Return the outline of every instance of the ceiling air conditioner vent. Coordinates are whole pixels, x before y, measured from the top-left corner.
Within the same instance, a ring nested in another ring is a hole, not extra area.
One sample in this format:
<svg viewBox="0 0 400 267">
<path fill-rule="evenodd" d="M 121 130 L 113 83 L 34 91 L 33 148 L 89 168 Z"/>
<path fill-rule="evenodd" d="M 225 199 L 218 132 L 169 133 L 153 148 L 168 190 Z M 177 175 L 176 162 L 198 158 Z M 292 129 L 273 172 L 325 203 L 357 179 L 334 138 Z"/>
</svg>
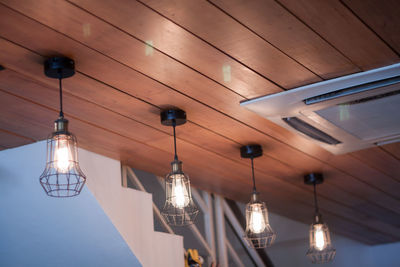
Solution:
<svg viewBox="0 0 400 267">
<path fill-rule="evenodd" d="M 305 122 L 295 117 L 291 117 L 287 118 L 283 118 L 282 120 L 295 129 L 308 136 L 319 141 L 329 144 L 333 144 L 335 145 L 341 143 L 341 142 L 320 130 Z"/>
<path fill-rule="evenodd" d="M 400 94 L 400 90 L 396 90 L 398 91 L 394 91 L 377 95 L 371 96 L 356 100 L 352 101 L 351 101 L 347 103 L 341 104 L 344 105 L 352 105 L 364 103 L 370 101 L 377 100 L 383 98 Z"/>
<path fill-rule="evenodd" d="M 395 141 L 400 139 L 400 64 L 395 64 L 390 66 L 346 76 L 301 87 L 287 91 L 242 102 L 242 106 L 286 128 L 312 140 L 325 149 L 335 154 L 341 154 Z"/>
<path fill-rule="evenodd" d="M 327 93 L 320 95 L 308 98 L 304 100 L 304 103 L 308 105 L 319 103 L 323 101 L 331 100 L 340 97 L 348 96 L 348 95 L 360 93 L 365 91 L 374 89 L 395 84 L 400 82 L 400 77 L 398 76 L 394 77 L 377 81 L 372 82 L 354 86 L 347 88 L 342 89 L 332 92 Z"/>
</svg>

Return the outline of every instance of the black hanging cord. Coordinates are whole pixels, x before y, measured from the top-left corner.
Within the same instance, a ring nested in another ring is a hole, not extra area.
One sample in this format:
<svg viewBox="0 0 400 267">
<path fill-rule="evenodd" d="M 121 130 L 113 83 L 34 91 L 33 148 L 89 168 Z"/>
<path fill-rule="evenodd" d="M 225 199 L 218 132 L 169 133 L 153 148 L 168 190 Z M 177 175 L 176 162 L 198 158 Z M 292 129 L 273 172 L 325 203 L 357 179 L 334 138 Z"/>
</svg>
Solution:
<svg viewBox="0 0 400 267">
<path fill-rule="evenodd" d="M 59 116 L 63 118 L 64 117 L 63 110 L 62 92 L 62 70 L 60 69 L 58 69 L 59 77 L 59 89 L 60 105 L 60 111 Z"/>
<path fill-rule="evenodd" d="M 254 166 L 253 157 L 251 157 L 251 161 L 252 173 L 253 187 L 253 191 L 255 194 L 256 190 L 255 177 L 254 170 Z"/>
<path fill-rule="evenodd" d="M 174 160 L 177 161 L 178 161 L 177 151 L 176 144 L 176 121 L 174 118 L 172 121 L 173 130 L 174 140 Z"/>
<path fill-rule="evenodd" d="M 315 210 L 315 214 L 318 215 L 319 215 L 319 209 L 317 199 L 316 187 L 316 183 L 315 182 L 313 183 L 314 189 L 314 194 Z"/>
</svg>

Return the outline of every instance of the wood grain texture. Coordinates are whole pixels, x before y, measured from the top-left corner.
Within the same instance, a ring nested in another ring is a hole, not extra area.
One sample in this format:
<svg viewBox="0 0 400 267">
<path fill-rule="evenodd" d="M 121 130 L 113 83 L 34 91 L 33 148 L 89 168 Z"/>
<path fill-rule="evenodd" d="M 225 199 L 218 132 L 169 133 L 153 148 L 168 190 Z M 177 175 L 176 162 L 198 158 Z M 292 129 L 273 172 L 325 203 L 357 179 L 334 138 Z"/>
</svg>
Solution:
<svg viewBox="0 0 400 267">
<path fill-rule="evenodd" d="M 282 6 L 275 4 L 270 12 L 272 22 L 281 19 L 296 38 L 309 40 L 310 46 L 306 42 L 296 51 L 279 31 L 285 31 L 285 26 L 274 27 L 270 25 L 263 32 L 260 26 L 264 20 L 256 11 L 266 6 L 255 0 L 248 9 L 239 4 L 230 6 L 223 1 L 186 3 L 177 9 L 177 14 L 193 7 L 211 12 L 216 18 L 205 17 L 165 16 L 176 9 L 172 6 L 161 14 L 138 2 L 80 1 L 17 1 L 1 0 L 0 13 L 7 24 L 0 24 L 0 63 L 7 68 L 0 73 L 0 128 L 6 133 L 0 148 L 18 146 L 22 141 L 29 142 L 45 139 L 51 129 L 58 109 L 57 82 L 44 76 L 42 63 L 45 57 L 60 54 L 72 57 L 76 62 L 77 74 L 64 82 L 66 113 L 71 122 L 71 129 L 78 137 L 79 145 L 90 150 L 119 160 L 133 167 L 162 175 L 168 172 L 172 146 L 171 129 L 160 124 L 159 113 L 161 109 L 173 106 L 186 109 L 189 122 L 178 129 L 178 150 L 195 187 L 218 193 L 235 200 L 248 201 L 251 184 L 249 177 L 249 161 L 241 159 L 238 152 L 239 146 L 250 143 L 261 143 L 266 154 L 255 162 L 258 187 L 271 210 L 294 219 L 309 223 L 312 216 L 312 189 L 302 184 L 302 177 L 306 172 L 319 171 L 325 173 L 326 181 L 319 189 L 322 210 L 334 231 L 369 244 L 376 244 L 400 240 L 399 153 L 398 145 L 394 144 L 341 156 L 334 156 L 316 145 L 238 106 L 239 102 L 254 94 L 278 92 L 282 90 L 245 62 L 232 55 L 236 48 L 225 52 L 216 45 L 222 28 L 232 30 L 225 37 L 227 43 L 239 42 L 238 37 L 255 36 L 265 44 L 274 41 L 288 59 L 317 70 L 335 75 L 356 70 L 351 62 L 345 59 L 348 55 L 322 35 Z M 221 75 L 220 68 L 226 61 L 231 67 L 232 80 L 228 84 Z M 206 23 L 200 27 L 205 18 L 217 23 L 215 29 Z M 252 19 L 240 21 L 240 9 Z M 322 66 L 323 61 L 333 58 L 332 66 Z M 282 65 L 275 65 L 281 74 L 286 71 Z M 390 64 L 392 57 L 380 58 Z M 262 34 L 270 36 L 271 40 L 261 38 Z M 246 38 L 239 41 L 250 46 Z M 318 55 L 319 50 L 324 51 L 322 59 Z M 352 21 L 356 18 L 344 13 Z M 14 141 L 9 135 L 18 137 Z"/>
<path fill-rule="evenodd" d="M 327 79 L 355 72 L 360 71 L 353 63 L 294 16 L 273 0 L 258 0 L 254 1 L 236 0 L 212 0 L 211 2 L 226 12 L 234 18 L 260 36 L 265 40 L 275 46 L 322 78 Z"/>
<path fill-rule="evenodd" d="M 317 76 L 306 68 L 283 53 L 281 51 L 265 41 L 225 14 L 221 11 L 205 1 L 186 1 L 182 0 L 166 1 L 149 1 L 143 1 L 143 3 L 162 13 L 172 20 L 226 53 L 260 73 L 264 76 L 285 88 L 291 88 L 320 80 Z M 285 69 L 285 72 L 278 71 L 279 68 Z"/>
<path fill-rule="evenodd" d="M 391 143 L 393 144 L 389 144 L 382 146 L 382 148 L 383 150 L 389 153 L 398 160 L 400 160 L 400 144 L 398 143 Z"/>
<path fill-rule="evenodd" d="M 399 14 L 400 6 L 400 2 L 396 0 L 387 0 L 383 1 L 375 0 L 367 0 L 363 1 L 359 0 L 344 0 L 343 3 L 350 9 L 380 37 L 398 53 L 400 53 L 400 19 Z"/>
<path fill-rule="evenodd" d="M 14 133 L 3 129 L 0 129 L 0 147 L 4 148 L 10 148 L 20 146 L 31 143 L 35 140 L 34 139 L 20 135 Z"/>
<path fill-rule="evenodd" d="M 316 0 L 277 0 L 279 2 L 321 36 L 345 55 L 361 69 L 366 70 L 392 64 L 399 61 L 398 56 L 383 42 L 343 5 L 339 1 L 333 0 L 322 1 Z"/>
<path fill-rule="evenodd" d="M 355 157 L 361 161 L 393 178 L 396 181 L 400 182 L 400 175 L 399 162 L 397 158 L 389 153 L 383 148 L 378 147 L 374 147 L 360 151 L 358 151 L 351 153 L 351 156 Z"/>
<path fill-rule="evenodd" d="M 47 4 L 48 12 L 43 12 L 43 8 L 39 10 L 40 5 L 23 5 L 19 2 L 12 2 L 11 5 L 40 21 L 68 34 L 96 48 L 111 57 L 141 71 L 145 71 L 149 75 L 156 73 L 155 78 L 182 92 L 193 97 L 201 102 L 224 111 L 242 121 L 254 125 L 258 130 L 266 124 L 265 120 L 251 112 L 230 103 L 236 103 L 241 99 L 216 84 L 211 87 L 198 80 L 198 76 L 182 75 L 171 81 L 172 76 L 178 73 L 165 77 L 165 75 L 157 75 L 157 68 L 163 71 L 168 69 L 160 69 L 158 64 L 153 64 L 155 60 L 154 53 L 152 60 L 153 71 L 149 69 L 144 70 L 139 63 L 150 63 L 148 59 L 141 58 L 142 50 L 136 51 L 138 53 L 132 54 L 132 49 L 136 44 L 134 39 L 103 22 L 75 7 L 65 2 L 52 1 L 52 5 Z M 274 128 L 264 127 L 270 134 L 284 134 L 285 143 L 296 143 L 296 149 L 287 146 L 283 143 L 260 133 L 251 129 L 243 130 L 243 125 L 218 114 L 220 118 L 213 116 L 214 120 L 205 119 L 204 112 L 199 113 L 199 109 L 195 109 L 191 104 L 198 104 L 190 101 L 189 110 L 194 109 L 196 113 L 193 117 L 195 121 L 200 118 L 202 126 L 209 128 L 240 143 L 258 142 L 263 143 L 268 140 L 268 153 L 278 159 L 283 158 L 291 165 L 299 166 L 305 172 L 320 170 L 323 164 L 319 161 L 331 162 L 332 155 L 303 138 L 297 136 L 270 124 Z M 35 43 L 41 53 L 48 53 L 48 49 L 43 49 L 43 46 L 57 45 L 61 52 L 65 46 L 64 54 L 80 54 L 84 58 L 89 58 L 81 49 L 76 50 L 77 44 L 59 36 L 50 39 L 51 30 L 45 34 L 45 28 L 40 32 L 44 38 L 48 39 L 49 43 L 39 42 Z M 96 25 L 97 35 L 93 33 L 87 37 L 82 35 L 81 28 L 86 20 L 91 25 Z M 14 31 L 3 29 L 8 32 L 7 38 L 12 38 L 28 45 L 26 36 L 29 32 L 16 36 Z M 57 3 L 66 15 L 53 20 L 53 15 L 57 7 Z M 124 40 L 130 52 L 123 53 L 120 42 L 109 42 L 114 39 Z M 154 98 L 158 96 L 163 105 L 166 99 L 171 99 L 170 97 L 158 92 L 157 96 L 152 95 L 153 99 L 149 101 L 154 103 Z M 172 105 L 180 106 L 189 100 L 173 97 Z M 361 180 L 366 178 L 361 175 L 350 165 L 346 165 L 352 175 L 358 175 Z M 67 14 L 79 14 L 80 21 L 76 19 L 71 20 Z M 298 149 L 313 151 L 311 157 L 303 154 Z M 99 79 L 104 81 L 107 72 L 101 72 Z M 204 93 L 204 89 L 211 89 L 215 89 L 212 94 Z M 115 76 L 110 77 L 110 72 L 107 83 L 113 83 Z M 104 41 L 103 33 L 108 32 L 108 38 Z M 149 96 L 149 92 L 145 91 L 140 97 Z M 162 58 L 167 60 L 172 64 L 173 62 L 159 54 Z M 21 32 L 29 27 L 20 27 Z M 189 81 L 192 87 L 186 87 Z M 35 44 L 29 42 L 30 48 Z M 177 84 L 184 78 L 180 86 Z M 388 179 L 384 175 L 380 175 L 384 179 Z M 213 129 L 216 125 L 220 129 Z M 340 168 L 344 166 L 338 162 Z M 220 92 L 218 97 L 215 92 Z M 66 29 L 65 25 L 70 25 Z M 135 55 L 131 57 L 125 55 Z M 59 42 L 54 43 L 55 39 Z M 73 27 L 74 23 L 78 25 Z M 98 69 L 94 68 L 92 72 Z"/>
<path fill-rule="evenodd" d="M 239 94 L 245 97 L 253 97 L 280 91 L 280 88 L 255 72 L 196 37 L 189 32 L 136 1 L 127 1 L 120 0 L 116 1 L 79 1 L 73 2 L 76 4 L 124 31 L 134 36 L 147 45 L 143 51 L 149 58 L 153 57 L 154 50 L 156 49 L 168 55 L 234 91 Z"/>
<path fill-rule="evenodd" d="M 265 163 L 271 173 L 277 176 L 284 177 L 289 177 L 289 180 L 297 184 L 297 177 L 301 177 L 304 172 L 315 170 L 321 170 L 322 164 L 315 161 L 314 162 L 319 165 L 310 165 L 310 161 L 304 161 L 305 164 L 301 164 L 300 158 L 300 154 L 295 150 L 288 150 L 288 152 L 284 154 L 282 147 L 276 146 L 277 150 L 280 154 L 277 155 L 276 158 L 285 158 L 285 161 L 292 164 L 301 170 L 300 172 L 287 171 L 286 169 L 279 168 L 282 164 L 278 162 L 278 165 L 271 162 L 267 160 Z M 361 191 L 365 197 L 369 200 L 376 197 L 376 195 L 380 193 L 375 191 L 363 182 L 356 181 L 353 187 L 358 189 L 349 191 L 353 194 Z M 65 50 L 64 54 L 71 54 L 71 48 L 74 48 L 74 44 L 67 39 L 61 39 L 57 46 L 62 50 L 64 49 L 61 47 L 66 47 L 70 50 Z M 60 39 L 57 35 L 52 34 L 51 31 L 47 31 L 41 27 L 40 30 L 44 37 L 41 40 L 44 38 L 48 38 L 49 42 Z M 333 180 L 334 183 L 342 188 L 344 188 L 342 181 L 342 176 L 344 180 L 345 179 L 352 178 L 345 174 L 339 173 L 335 176 L 341 177 Z M 38 65 L 37 67 L 30 67 L 29 70 L 22 70 L 30 75 L 37 73 L 37 77 L 41 75 L 39 69 L 42 68 Z M 47 51 L 47 49 L 42 49 L 43 45 L 48 45 L 48 42 L 40 42 L 34 43 L 30 42 L 30 47 L 39 47 L 37 51 Z M 7 60 L 8 61 L 12 60 L 23 57 L 24 51 L 17 55 L 13 55 L 10 50 L 6 53 L 3 54 L 6 56 L 10 56 Z M 388 202 L 396 202 L 396 200 L 392 200 L 382 193 L 379 199 L 383 206 Z M 239 148 L 239 144 L 246 144 L 246 141 L 239 141 L 239 143 L 234 146 L 230 145 L 229 148 L 232 152 L 231 155 L 235 155 L 237 157 L 236 151 L 231 150 Z M 79 47 L 82 49 L 74 49 L 72 53 L 79 53 L 80 58 L 82 59 L 86 57 L 83 52 L 85 51 L 83 47 Z M 255 131 L 251 131 L 250 135 L 252 135 L 253 139 L 258 135 L 260 136 L 260 142 L 264 142 L 265 136 L 261 135 Z M 23 39 L 25 40 L 25 34 L 21 34 L 21 39 L 14 34 L 10 34 L 7 36 L 14 38 L 19 42 Z M 323 169 L 326 173 L 337 173 L 337 171 L 332 168 L 328 166 Z M 221 142 L 213 142 L 213 139 L 208 139 L 200 138 L 203 140 L 210 140 L 210 144 L 206 149 L 213 149 L 213 144 Z M 269 142 L 268 147 L 267 153 L 274 152 L 273 143 Z M 243 128 L 235 127 L 235 131 L 234 134 L 239 134 L 243 132 Z M 98 73 L 99 79 L 104 79 L 104 73 L 107 73 L 107 71 Z M 223 124 L 221 128 L 225 130 L 226 135 L 226 128 L 231 134 L 232 127 L 223 127 Z M 33 30 L 34 25 L 30 25 L 22 28 Z M 116 76 L 110 76 L 110 82 L 115 80 Z M 398 205 L 391 205 L 390 207 L 397 210 Z M 158 119 L 147 119 L 146 122 L 151 121 L 158 121 Z M 90 53 L 90 58 L 92 59 L 96 56 L 92 53 Z M 75 77 L 72 82 L 80 82 Z M 81 64 L 88 69 L 90 69 L 85 64 Z M 20 25 L 23 18 L 19 18 Z M 279 167 L 277 168 L 272 168 L 269 166 L 274 166 Z M 36 62 L 40 61 L 39 59 L 35 59 Z M 161 98 L 158 100 L 163 101 L 163 99 Z M 92 95 L 96 95 L 95 93 L 91 93 Z M 106 97 L 103 99 L 111 99 Z M 117 72 L 112 73 L 117 75 Z M 124 77 L 121 77 L 122 82 Z M 136 83 L 133 80 L 132 84 Z M 80 86 L 81 91 L 82 90 L 82 86 Z M 30 34 L 27 31 L 26 34 Z M 18 62 L 14 63 L 18 65 Z M 147 108 L 143 110 L 149 110 Z M 112 69 L 115 70 L 114 66 Z M 246 135 L 245 131 L 243 134 Z M 119 81 L 121 79 L 116 79 Z M 278 145 L 280 143 L 275 143 Z M 3 45 L 6 47 L 6 44 Z"/>
</svg>

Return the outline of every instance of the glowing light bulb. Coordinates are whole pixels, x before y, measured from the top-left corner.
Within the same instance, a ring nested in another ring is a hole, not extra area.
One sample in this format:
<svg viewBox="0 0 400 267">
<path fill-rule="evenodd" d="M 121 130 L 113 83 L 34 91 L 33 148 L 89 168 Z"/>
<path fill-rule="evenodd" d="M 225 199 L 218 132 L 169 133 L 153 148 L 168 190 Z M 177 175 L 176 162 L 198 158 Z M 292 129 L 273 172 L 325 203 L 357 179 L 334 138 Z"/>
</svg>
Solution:
<svg viewBox="0 0 400 267">
<path fill-rule="evenodd" d="M 315 225 L 314 227 L 315 231 L 314 238 L 315 247 L 319 250 L 321 251 L 321 250 L 325 249 L 326 245 L 326 242 L 324 232 L 322 228 L 322 225 Z"/>
<path fill-rule="evenodd" d="M 186 207 L 189 203 L 189 195 L 187 191 L 186 187 L 184 183 L 183 176 L 181 175 L 175 175 L 175 177 L 172 184 L 172 193 L 171 195 L 172 205 L 177 208 L 182 208 Z"/>
<path fill-rule="evenodd" d="M 73 164 L 73 156 L 69 147 L 67 138 L 62 136 L 58 136 L 55 147 L 54 152 L 54 166 L 57 170 L 59 172 L 64 173 L 71 169 Z"/>
<path fill-rule="evenodd" d="M 259 233 L 263 232 L 266 226 L 265 219 L 263 215 L 263 213 L 259 206 L 260 205 L 255 204 L 252 209 L 251 214 L 250 212 L 249 226 L 250 230 L 254 233 Z"/>
</svg>

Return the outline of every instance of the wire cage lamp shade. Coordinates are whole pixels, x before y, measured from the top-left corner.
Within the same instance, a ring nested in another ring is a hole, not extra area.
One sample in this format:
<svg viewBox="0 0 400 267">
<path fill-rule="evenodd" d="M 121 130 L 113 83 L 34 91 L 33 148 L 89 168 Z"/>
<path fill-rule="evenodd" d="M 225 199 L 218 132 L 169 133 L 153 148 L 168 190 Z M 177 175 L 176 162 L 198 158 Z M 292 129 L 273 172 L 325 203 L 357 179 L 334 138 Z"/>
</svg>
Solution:
<svg viewBox="0 0 400 267">
<path fill-rule="evenodd" d="M 316 190 L 316 185 L 323 182 L 323 178 L 322 174 L 318 174 L 312 173 L 304 177 L 305 184 L 313 185 L 314 189 L 315 212 L 314 221 L 310 227 L 309 234 L 309 248 L 306 254 L 312 263 L 326 263 L 332 261 L 336 255 L 336 251 L 333 246 L 332 243 L 328 226 L 322 220 L 322 216 L 319 212 Z"/>
<path fill-rule="evenodd" d="M 182 170 L 182 162 L 174 160 L 171 164 L 172 166 L 172 172 L 167 175 L 165 179 L 166 199 L 164 206 L 161 213 L 166 220 L 168 224 L 175 226 L 186 226 L 194 223 L 199 211 L 192 198 L 191 191 L 190 182 L 189 178 Z"/>
<path fill-rule="evenodd" d="M 60 116 L 55 122 L 55 127 L 54 132 L 47 138 L 47 159 L 45 169 L 39 179 L 41 185 L 48 196 L 55 197 L 71 197 L 79 195 L 86 181 L 86 177 L 81 170 L 78 162 L 77 141 L 76 137 L 68 131 L 68 120 L 64 118 L 62 106 L 62 78 L 71 77 L 74 73 L 74 63 L 71 59 L 58 57 L 48 59 L 45 63 L 45 74 L 49 77 L 59 79 L 60 93 Z"/>
<path fill-rule="evenodd" d="M 256 249 L 265 248 L 271 246 L 275 240 L 276 236 L 269 223 L 268 215 L 268 211 L 265 203 L 258 200 L 256 195 L 254 195 L 258 193 L 253 193 L 252 199 L 246 206 L 246 224 L 245 235 L 244 237 L 248 245 Z"/>
<path fill-rule="evenodd" d="M 78 195 L 81 191 L 85 183 L 86 178 L 79 166 L 77 152 L 77 144 L 76 137 L 67 130 L 68 121 L 64 119 L 63 124 L 64 130 L 59 130 L 52 133 L 47 140 L 47 161 L 45 169 L 40 178 L 40 182 L 47 195 L 54 197 L 70 197 Z M 56 121 L 55 125 L 59 125 L 61 123 Z"/>
<path fill-rule="evenodd" d="M 336 250 L 333 248 L 328 227 L 325 223 L 313 223 L 310 227 L 309 240 L 310 238 L 310 246 L 307 252 L 307 256 L 311 261 L 313 263 L 326 263 L 331 261 L 335 258 Z"/>
<path fill-rule="evenodd" d="M 183 110 L 174 109 L 161 112 L 161 121 L 163 125 L 171 126 L 173 127 L 174 141 L 174 148 L 175 152 L 174 161 L 171 162 L 172 171 L 165 177 L 165 188 L 166 198 L 164 206 L 161 211 L 161 213 L 169 225 L 178 226 L 186 226 L 194 223 L 199 211 L 192 198 L 189 176 L 184 173 L 182 169 L 182 162 L 178 158 L 176 150 L 176 139 L 175 126 L 186 123 L 186 114 Z"/>
<path fill-rule="evenodd" d="M 259 193 L 256 191 L 254 171 L 254 164 L 253 159 L 262 155 L 262 150 L 261 146 L 257 145 L 249 145 L 241 148 L 241 156 L 244 158 L 251 158 L 252 169 L 253 189 L 251 200 L 246 206 L 246 228 L 244 238 L 249 246 L 258 249 L 265 248 L 271 246 L 275 240 L 276 236 L 269 223 L 268 215 L 268 211 L 265 202 L 260 201 L 258 198 Z"/>
</svg>

